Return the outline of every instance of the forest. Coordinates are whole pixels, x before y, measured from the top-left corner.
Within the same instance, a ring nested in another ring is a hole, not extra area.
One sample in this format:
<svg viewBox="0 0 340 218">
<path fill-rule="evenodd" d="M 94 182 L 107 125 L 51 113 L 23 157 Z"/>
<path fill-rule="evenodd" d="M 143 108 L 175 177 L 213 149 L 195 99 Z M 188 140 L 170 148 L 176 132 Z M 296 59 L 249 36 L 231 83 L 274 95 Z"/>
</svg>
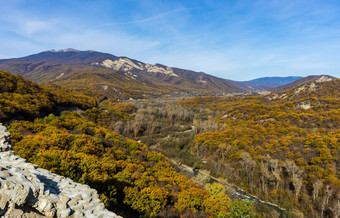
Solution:
<svg viewBox="0 0 340 218">
<path fill-rule="evenodd" d="M 189 217 L 236 217 L 240 214 L 254 216 L 252 202 L 234 200 L 225 194 L 225 187 L 217 183 L 209 183 L 204 186 L 189 179 L 183 174 L 179 172 L 168 162 L 168 158 L 160 153 L 149 149 L 147 145 L 112 131 L 112 124 L 121 122 L 125 124 L 137 119 L 133 115 L 138 109 L 134 105 L 127 103 L 120 103 L 108 100 L 98 103 L 92 98 L 82 94 L 58 87 L 37 85 L 19 76 L 14 76 L 6 72 L 1 72 L 0 82 L 2 85 L 0 106 L 2 114 L 0 120 L 7 123 L 11 136 L 11 143 L 15 152 L 22 157 L 35 164 L 50 171 L 67 177 L 96 189 L 107 208 L 125 217 L 178 217 L 182 216 Z M 132 133 L 137 137 L 139 133 L 133 123 Z"/>
<path fill-rule="evenodd" d="M 68 177 L 75 181 L 87 184 L 99 191 L 101 199 L 109 209 L 125 216 L 194 217 L 237 217 L 241 214 L 259 217 L 279 217 L 280 215 L 269 209 L 247 201 L 238 200 L 233 196 L 226 195 L 226 188 L 218 183 L 207 182 L 201 183 L 194 182 L 181 173 L 177 166 L 170 164 L 169 158 L 198 170 L 206 170 L 214 177 L 224 179 L 230 183 L 263 200 L 276 204 L 285 210 L 283 217 L 300 217 L 307 213 L 311 217 L 338 217 L 340 213 L 339 151 L 340 147 L 340 80 L 307 83 L 283 93 L 274 93 L 263 96 L 172 98 L 145 99 L 124 101 L 105 100 L 100 101 L 83 93 L 51 85 L 38 85 L 22 78 L 6 72 L 0 72 L 0 121 L 7 123 L 15 152 L 38 166 Z"/>
<path fill-rule="evenodd" d="M 224 124 L 223 131 L 212 130 L 196 135 L 194 141 L 191 145 L 191 152 L 202 158 L 207 162 L 203 167 L 210 170 L 214 175 L 225 177 L 231 182 L 264 199 L 279 204 L 280 206 L 296 213 L 309 214 L 310 217 L 338 217 L 340 213 L 340 203 L 339 199 L 340 189 L 339 173 L 340 123 L 340 80 L 334 80 L 330 82 L 309 83 L 284 93 L 258 97 L 228 98 L 220 98 L 212 97 L 188 99 L 177 103 L 187 108 L 204 108 L 222 113 L 217 119 L 219 123 Z"/>
</svg>

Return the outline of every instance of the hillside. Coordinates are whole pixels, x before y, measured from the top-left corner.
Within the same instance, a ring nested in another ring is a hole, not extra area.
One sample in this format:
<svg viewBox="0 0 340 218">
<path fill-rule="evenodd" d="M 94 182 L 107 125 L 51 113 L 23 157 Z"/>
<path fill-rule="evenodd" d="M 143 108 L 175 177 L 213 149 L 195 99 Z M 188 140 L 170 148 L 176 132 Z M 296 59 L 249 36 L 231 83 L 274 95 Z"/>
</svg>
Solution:
<svg viewBox="0 0 340 218">
<path fill-rule="evenodd" d="M 310 82 L 317 82 L 330 81 L 337 78 L 327 75 L 315 75 L 313 76 L 309 76 L 302 78 L 290 83 L 283 85 L 270 89 L 269 90 L 269 91 L 277 93 L 283 92 L 296 87 L 302 84 Z"/>
<path fill-rule="evenodd" d="M 91 90 L 91 94 L 101 94 L 109 97 L 122 98 L 150 96 L 168 93 L 173 95 L 194 94 L 192 95 L 205 94 L 216 94 L 245 92 L 245 90 L 234 84 L 228 81 L 202 73 L 176 68 L 169 67 L 159 64 L 152 65 L 125 57 L 118 57 L 109 54 L 92 51 L 80 51 L 72 49 L 58 50 L 52 50 L 43 52 L 25 57 L 12 59 L 0 60 L 0 69 L 9 71 L 13 73 L 18 74 L 34 82 L 56 84 L 83 91 Z"/>
<path fill-rule="evenodd" d="M 113 214 L 105 210 L 99 200 L 103 203 L 108 210 L 127 217 L 153 216 L 170 217 L 201 217 L 220 216 L 224 217 L 228 214 L 238 213 L 239 207 L 244 209 L 246 214 L 251 214 L 252 204 L 248 202 L 232 201 L 225 193 L 225 188 L 218 184 L 209 184 L 205 187 L 189 179 L 183 174 L 175 170 L 164 155 L 151 150 L 144 144 L 128 138 L 114 132 L 110 128 L 110 122 L 129 122 L 136 119 L 130 115 L 136 110 L 135 106 L 125 103 L 119 103 L 106 100 L 96 107 L 84 104 L 84 110 L 78 109 L 69 111 L 68 107 L 63 108 L 60 114 L 53 114 L 40 118 L 50 110 L 49 105 L 56 106 L 68 102 L 75 106 L 83 105 L 76 101 L 83 97 L 51 87 L 47 90 L 43 87 L 18 76 L 3 71 L 1 77 L 3 84 L 1 109 L 6 108 L 8 104 L 14 108 L 19 108 L 15 114 L 6 114 L 5 120 L 11 121 L 8 127 L 11 137 L 11 145 L 18 156 L 14 155 L 8 143 L 3 144 L 0 162 L 1 171 L 7 176 L 1 176 L 1 180 L 5 185 L 0 187 L 10 187 L 10 190 L 4 189 L 0 194 L 1 204 L 0 213 L 9 213 L 15 210 L 17 214 L 31 213 L 41 213 L 49 217 L 56 213 L 63 217 L 73 214 L 98 215 L 106 212 L 108 216 Z M 45 185 L 44 193 L 37 193 L 36 185 L 45 183 L 49 183 Z M 37 202 L 26 200 L 31 191 L 32 195 Z M 31 172 L 30 181 L 24 179 L 27 172 Z M 24 116 L 16 118 L 23 113 L 28 113 L 29 120 Z M 73 199 L 84 199 L 75 205 Z M 88 186 L 96 190 L 98 195 L 93 191 L 88 191 Z M 45 170 L 39 169 L 31 164 L 35 164 Z M 13 188 L 17 183 L 21 188 Z M 73 185 L 73 192 L 68 185 Z M 89 192 L 94 199 L 87 196 Z M 32 108 L 38 112 L 33 114 Z M 56 211 L 52 206 L 57 205 Z M 61 99 L 55 101 L 56 96 Z M 21 166 L 14 165 L 18 162 Z M 82 193 L 74 196 L 78 192 Z"/>
<path fill-rule="evenodd" d="M 258 97 L 226 98 L 208 97 L 183 100 L 178 104 L 190 108 L 204 108 L 220 112 L 219 124 L 225 127 L 219 130 L 207 131 L 196 136 L 191 147 L 192 153 L 206 161 L 206 165 L 201 163 L 201 167 L 210 170 L 217 176 L 223 176 L 234 183 L 265 200 L 277 203 L 282 207 L 297 214 L 302 213 L 311 217 L 339 217 L 340 209 L 337 197 L 340 190 L 339 164 L 340 126 L 340 116 L 339 112 L 340 104 L 340 79 L 334 79 L 330 81 L 318 80 L 314 82 L 305 83 L 283 93 Z"/>
<path fill-rule="evenodd" d="M 34 83 L 17 75 L 13 75 L 7 72 L 0 71 L 0 122 L 7 122 L 13 119 L 24 119 L 31 120 L 37 117 L 42 117 L 52 113 L 59 113 L 61 109 L 70 108 L 76 108 L 85 109 L 93 107 L 96 103 L 93 98 L 70 90 L 52 86 L 42 86 Z"/>
</svg>

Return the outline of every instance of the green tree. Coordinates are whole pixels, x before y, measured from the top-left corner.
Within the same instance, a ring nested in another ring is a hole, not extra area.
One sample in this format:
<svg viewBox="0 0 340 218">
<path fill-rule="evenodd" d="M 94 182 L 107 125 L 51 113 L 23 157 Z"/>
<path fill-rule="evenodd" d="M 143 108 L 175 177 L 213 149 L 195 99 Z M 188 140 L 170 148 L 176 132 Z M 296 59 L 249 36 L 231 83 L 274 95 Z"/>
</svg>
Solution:
<svg viewBox="0 0 340 218">
<path fill-rule="evenodd" d="M 229 208 L 229 216 L 232 218 L 245 218 L 254 217 L 254 213 L 252 212 L 253 206 L 253 202 L 246 200 L 235 200 L 231 205 Z"/>
</svg>

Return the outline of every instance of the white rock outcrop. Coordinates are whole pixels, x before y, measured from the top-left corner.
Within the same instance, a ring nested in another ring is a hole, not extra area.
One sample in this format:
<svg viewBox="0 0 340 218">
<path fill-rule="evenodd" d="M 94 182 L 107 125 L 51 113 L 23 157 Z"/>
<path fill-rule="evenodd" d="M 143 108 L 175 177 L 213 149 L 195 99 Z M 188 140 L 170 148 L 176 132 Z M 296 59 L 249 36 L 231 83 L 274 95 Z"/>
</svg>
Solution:
<svg viewBox="0 0 340 218">
<path fill-rule="evenodd" d="M 133 70 L 144 71 L 150 73 L 158 73 L 163 74 L 174 77 L 178 77 L 178 75 L 174 73 L 173 69 L 170 67 L 165 67 L 156 65 L 146 64 L 139 62 L 135 63 L 129 59 L 127 58 L 120 58 L 114 61 L 107 59 L 105 60 L 100 63 L 91 63 L 94 65 L 98 65 L 117 70 L 120 70 L 125 72 L 129 72 Z M 201 80 L 204 84 L 206 81 Z M 132 75 L 136 77 L 138 76 L 134 75 Z"/>
<path fill-rule="evenodd" d="M 318 82 L 324 82 L 330 81 L 334 80 L 330 77 L 326 76 L 322 76 L 317 80 L 315 81 Z"/>
<path fill-rule="evenodd" d="M 103 217 L 119 217 L 114 213 L 106 210 L 104 205 L 100 200 L 96 190 L 90 188 L 89 186 L 73 182 L 72 180 L 52 173 L 44 169 L 39 168 L 35 165 L 29 163 L 24 159 L 15 154 L 9 142 L 10 134 L 4 126 L 0 123 L 0 217 Z"/>
</svg>

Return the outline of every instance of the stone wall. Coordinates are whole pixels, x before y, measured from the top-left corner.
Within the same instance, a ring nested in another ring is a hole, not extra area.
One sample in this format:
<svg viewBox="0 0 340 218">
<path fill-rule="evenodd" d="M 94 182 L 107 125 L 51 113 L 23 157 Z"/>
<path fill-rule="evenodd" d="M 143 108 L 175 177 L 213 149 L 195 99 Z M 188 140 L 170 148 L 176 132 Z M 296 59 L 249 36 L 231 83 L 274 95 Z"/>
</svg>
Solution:
<svg viewBox="0 0 340 218">
<path fill-rule="evenodd" d="M 103 217 L 120 217 L 115 214 L 105 209 L 104 205 L 100 200 L 96 190 L 92 189 L 86 185 L 76 183 L 69 179 L 52 173 L 46 170 L 39 168 L 35 165 L 29 163 L 24 159 L 15 154 L 9 142 L 10 134 L 4 126 L 0 123 L 0 217 Z"/>
</svg>

